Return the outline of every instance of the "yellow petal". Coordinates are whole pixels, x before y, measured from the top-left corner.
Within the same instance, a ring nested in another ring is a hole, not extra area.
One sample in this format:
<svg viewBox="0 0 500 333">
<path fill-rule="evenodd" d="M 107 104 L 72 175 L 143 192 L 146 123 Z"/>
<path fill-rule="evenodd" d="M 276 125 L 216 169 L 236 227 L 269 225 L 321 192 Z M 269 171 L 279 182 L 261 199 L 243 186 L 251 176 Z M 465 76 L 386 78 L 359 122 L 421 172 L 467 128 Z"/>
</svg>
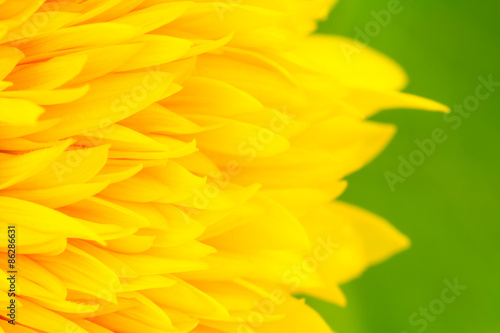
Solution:
<svg viewBox="0 0 500 333">
<path fill-rule="evenodd" d="M 25 299 L 23 299 L 22 302 L 23 306 L 18 309 L 19 322 L 24 325 L 34 329 L 49 332 L 63 332 L 70 329 L 73 332 L 84 333 L 88 333 L 88 332 L 71 321 L 56 313 Z"/>
<path fill-rule="evenodd" d="M 86 199 L 95 195 L 102 191 L 109 183 L 90 183 L 88 184 L 73 184 L 36 190 L 32 189 L 28 190 L 2 190 L 2 196 L 12 197 L 32 202 L 51 208 L 57 208 L 73 204 L 74 203 Z"/>
<path fill-rule="evenodd" d="M 18 66 L 16 71 L 6 78 L 14 83 L 13 89 L 20 90 L 28 89 L 31 90 L 50 90 L 61 87 L 61 86 L 69 81 L 79 74 L 83 68 L 87 60 L 86 56 L 82 54 L 78 54 L 52 58 L 46 62 L 40 63 Z"/>
<path fill-rule="evenodd" d="M 390 58 L 366 46 L 344 37 L 324 35 L 314 35 L 300 42 L 298 49 L 294 52 L 308 60 L 322 72 L 334 77 L 339 80 L 344 84 L 349 86 L 371 88 L 377 88 L 383 90 L 402 90 L 407 84 L 408 79 L 402 68 Z"/>
<path fill-rule="evenodd" d="M 24 126 L 35 125 L 38 118 L 44 111 L 44 109 L 36 104 L 32 102 L 23 99 L 13 98 L 4 98 L 0 97 L 0 122 L 16 126 Z"/>
<path fill-rule="evenodd" d="M 377 112 L 385 109 L 404 108 L 419 109 L 429 111 L 449 112 L 449 107 L 442 104 L 422 97 L 395 91 L 385 91 L 374 88 L 351 88 L 344 100 L 360 110 L 367 116 L 369 116 Z M 363 96 L 363 98 L 358 97 Z"/>
<path fill-rule="evenodd" d="M 98 240 L 99 238 L 87 228 L 73 219 L 61 213 L 37 204 L 13 198 L 4 197 L 0 197 L 0 205 L 3 213 L 0 222 L 5 225 L 9 225 L 13 224 L 40 232 L 55 235 L 61 235 L 66 237 L 70 237 L 86 239 Z"/>
<path fill-rule="evenodd" d="M 362 209 L 343 202 L 336 201 L 332 204 L 332 208 L 336 213 L 350 221 L 357 233 L 362 239 L 369 263 L 374 264 L 378 263 L 409 247 L 410 243 L 409 239 L 386 221 L 382 218 L 374 214 Z"/>
<path fill-rule="evenodd" d="M 64 151 L 73 141 L 69 140 L 55 147 L 39 150 L 18 156 L 8 155 L 4 155 L 5 159 L 0 162 L 0 168 L 2 171 L 2 175 L 0 178 L 0 188 L 3 189 L 19 183 L 33 176 L 38 174 L 51 165 Z"/>
</svg>

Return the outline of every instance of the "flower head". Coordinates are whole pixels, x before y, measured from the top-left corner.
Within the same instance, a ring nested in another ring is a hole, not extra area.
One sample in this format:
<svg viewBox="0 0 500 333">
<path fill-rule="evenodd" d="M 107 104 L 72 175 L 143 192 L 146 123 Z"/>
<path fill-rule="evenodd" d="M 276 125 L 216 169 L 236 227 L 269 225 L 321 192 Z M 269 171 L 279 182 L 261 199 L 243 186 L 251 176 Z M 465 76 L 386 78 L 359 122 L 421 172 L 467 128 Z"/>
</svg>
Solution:
<svg viewBox="0 0 500 333">
<path fill-rule="evenodd" d="M 376 51 L 365 50 L 352 62 L 347 62 L 341 49 L 355 42 L 339 37 L 313 35 L 315 21 L 328 13 L 333 1 L 288 0 L 284 1 L 241 0 L 224 2 L 148 0 L 67 1 L 63 0 L 0 1 L 0 221 L 4 229 L 15 227 L 16 256 L 13 268 L 5 258 L 0 263 L 6 278 L 15 270 L 15 298 L 4 287 L 2 302 L 7 305 L 15 299 L 17 315 L 0 320 L 0 331 L 15 332 L 330 332 L 321 318 L 293 293 L 307 293 L 342 305 L 346 301 L 338 285 L 358 276 L 364 269 L 407 247 L 408 240 L 384 220 L 358 208 L 335 200 L 347 186 L 344 177 L 364 166 L 382 150 L 394 134 L 394 127 L 365 120 L 380 109 L 399 107 L 445 110 L 441 104 L 399 92 L 407 80 L 401 68 Z M 9 237 L 3 237 L 1 250 L 7 253 Z"/>
</svg>

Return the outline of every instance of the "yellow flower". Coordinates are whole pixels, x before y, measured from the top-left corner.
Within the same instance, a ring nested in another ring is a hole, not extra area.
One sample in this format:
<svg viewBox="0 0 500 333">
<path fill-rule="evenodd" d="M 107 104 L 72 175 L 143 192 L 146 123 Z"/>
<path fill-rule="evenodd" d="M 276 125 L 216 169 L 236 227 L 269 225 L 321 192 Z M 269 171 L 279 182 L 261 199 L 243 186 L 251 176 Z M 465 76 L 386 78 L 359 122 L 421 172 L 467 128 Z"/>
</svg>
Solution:
<svg viewBox="0 0 500 333">
<path fill-rule="evenodd" d="M 335 200 L 347 186 L 343 178 L 369 162 L 383 149 L 394 133 L 394 127 L 364 120 L 370 115 L 384 108 L 404 107 L 446 111 L 443 105 L 397 91 L 406 85 L 406 76 L 395 63 L 375 51 L 364 50 L 349 64 L 341 50 L 352 41 L 337 37 L 313 35 L 315 21 L 330 12 L 331 0 L 235 0 L 222 2 L 149 0 L 4 0 L 0 2 L 0 201 L 2 236 L 2 307 L 0 332 L 204 332 L 331 332 L 322 319 L 293 293 L 307 293 L 342 305 L 346 302 L 338 285 L 358 276 L 364 269 L 407 247 L 409 241 L 384 220 L 357 208 Z"/>
</svg>

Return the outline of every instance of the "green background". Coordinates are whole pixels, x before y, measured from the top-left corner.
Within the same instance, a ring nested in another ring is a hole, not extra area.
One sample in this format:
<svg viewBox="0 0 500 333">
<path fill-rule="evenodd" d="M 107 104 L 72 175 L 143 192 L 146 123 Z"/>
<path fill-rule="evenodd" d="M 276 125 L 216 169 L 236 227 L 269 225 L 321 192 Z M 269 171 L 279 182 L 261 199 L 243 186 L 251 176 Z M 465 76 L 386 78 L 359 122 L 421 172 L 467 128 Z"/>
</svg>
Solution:
<svg viewBox="0 0 500 333">
<path fill-rule="evenodd" d="M 344 309 L 316 300 L 309 300 L 336 331 L 346 333 L 370 332 L 383 333 L 419 332 L 420 326 L 411 326 L 409 316 L 440 296 L 446 279 L 452 281 L 456 278 L 468 288 L 423 331 L 430 333 L 459 332 L 492 333 L 500 332 L 500 195 L 499 191 L 500 171 L 500 87 L 491 97 L 481 103 L 478 109 L 455 130 L 451 124 L 444 121 L 443 114 L 408 110 L 389 110 L 377 115 L 374 120 L 396 124 L 399 132 L 386 151 L 366 168 L 348 178 L 350 186 L 341 199 L 357 204 L 383 216 L 411 238 L 413 245 L 409 250 L 376 267 L 371 268 L 361 278 L 342 286 L 350 303 Z M 431 98 L 450 106 L 463 102 L 466 97 L 475 93 L 479 76 L 493 75 L 493 80 L 500 83 L 500 1 L 476 0 L 400 0 L 403 8 L 369 45 L 393 58 L 407 70 L 410 80 L 407 92 Z M 365 28 L 366 23 L 374 20 L 370 12 L 386 9 L 390 0 L 341 0 L 328 20 L 320 24 L 320 31 L 352 37 L 356 36 L 355 27 Z M 430 138 L 434 128 L 442 128 L 448 137 L 414 174 L 392 192 L 383 174 L 387 171 L 397 173 L 400 154 L 406 158 L 417 148 L 413 140 Z"/>
</svg>

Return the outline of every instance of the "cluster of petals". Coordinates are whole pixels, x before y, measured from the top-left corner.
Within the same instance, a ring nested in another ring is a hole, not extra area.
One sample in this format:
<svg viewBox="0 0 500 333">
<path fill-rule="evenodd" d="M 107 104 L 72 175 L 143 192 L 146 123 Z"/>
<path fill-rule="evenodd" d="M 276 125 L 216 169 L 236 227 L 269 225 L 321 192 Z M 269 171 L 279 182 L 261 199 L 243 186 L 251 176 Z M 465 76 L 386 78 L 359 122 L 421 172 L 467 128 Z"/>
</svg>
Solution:
<svg viewBox="0 0 500 333">
<path fill-rule="evenodd" d="M 407 80 L 400 67 L 381 54 L 367 48 L 347 59 L 345 50 L 357 45 L 346 38 L 313 34 L 318 19 L 324 18 L 333 6 L 332 1 L 312 0 L 171 1 L 167 0 L 0 0 L 0 216 L 2 261 L 0 332 L 132 333 L 191 332 L 207 333 L 286 332 L 331 332 L 326 322 L 296 294 L 307 294 L 342 305 L 346 302 L 339 285 L 357 277 L 368 267 L 407 247 L 408 239 L 380 217 L 336 200 L 346 187 L 345 176 L 363 167 L 381 152 L 393 136 L 395 127 L 366 120 L 370 115 L 387 108 L 447 109 L 438 103 L 400 92 Z M 10 296 L 7 226 L 16 226 L 15 326 L 7 315 Z"/>
</svg>

